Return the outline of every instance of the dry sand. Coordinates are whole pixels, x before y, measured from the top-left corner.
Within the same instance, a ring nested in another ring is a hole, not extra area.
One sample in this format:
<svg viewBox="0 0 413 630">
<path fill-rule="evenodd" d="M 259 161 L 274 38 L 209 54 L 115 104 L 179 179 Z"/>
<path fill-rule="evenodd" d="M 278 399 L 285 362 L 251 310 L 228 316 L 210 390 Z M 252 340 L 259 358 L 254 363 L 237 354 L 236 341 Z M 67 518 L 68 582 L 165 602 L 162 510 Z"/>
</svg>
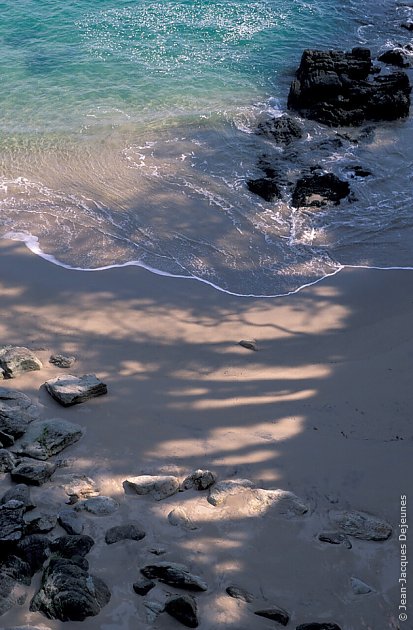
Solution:
<svg viewBox="0 0 413 630">
<path fill-rule="evenodd" d="M 275 604 L 291 612 L 290 628 L 306 622 L 334 621 L 344 630 L 381 630 L 398 628 L 400 494 L 409 495 L 411 483 L 412 439 L 413 273 L 348 270 L 290 297 L 275 299 L 234 298 L 197 282 L 160 277 L 138 268 L 115 269 L 96 273 L 64 270 L 33 255 L 21 244 L 4 240 L 0 249 L 1 343 L 24 345 L 36 351 L 45 368 L 3 384 L 29 394 L 42 408 L 42 417 L 62 417 L 81 424 L 87 431 L 82 440 L 62 453 L 69 466 L 56 472 L 55 481 L 31 492 L 41 507 L 56 511 L 65 499 L 57 478 L 65 472 L 82 472 L 99 482 L 101 492 L 119 500 L 120 510 L 108 517 L 87 516 L 87 531 L 97 542 L 88 556 L 92 572 L 106 580 L 113 597 L 98 617 L 83 621 L 83 628 L 109 630 L 184 627 L 163 613 L 152 626 L 147 624 L 142 598 L 131 591 L 141 566 L 157 559 L 149 550 L 159 545 L 167 550 L 160 559 L 183 562 L 208 581 L 209 591 L 198 596 L 200 629 L 263 630 L 282 626 L 252 614 L 258 608 Z M 268 512 L 257 514 L 236 502 L 218 509 L 207 503 L 205 492 L 185 491 L 158 503 L 148 497 L 126 496 L 121 482 L 129 476 L 169 471 L 183 477 L 194 468 L 211 468 L 221 479 L 239 477 L 251 479 L 261 487 L 291 490 L 311 506 L 308 515 L 287 520 Z M 68 409 L 61 408 L 41 387 L 44 380 L 66 372 L 47 363 L 51 352 L 77 355 L 78 360 L 70 372 L 78 375 L 94 372 L 108 384 L 108 395 Z M 353 541 L 352 550 L 317 541 L 318 532 L 329 530 L 328 513 L 331 509 L 362 509 L 388 521 L 394 526 L 394 535 L 386 542 Z M 51 621 L 37 613 L 29 613 L 27 605 L 14 608 L 0 619 L 1 627 L 26 624 L 75 630 L 80 623 Z M 148 532 L 141 542 L 125 541 L 106 547 L 103 534 L 108 527 L 136 518 Z M 175 506 L 184 505 L 200 528 L 190 532 L 169 525 L 166 514 Z M 257 596 L 256 603 L 248 604 L 229 598 L 224 591 L 229 584 L 237 584 Z M 366 595 L 354 595 L 349 578 L 361 578 L 376 591 Z M 236 344 L 242 338 L 256 338 L 259 350 L 253 353 Z M 159 587 L 145 598 L 154 600 L 175 589 Z M 0 491 L 10 487 L 9 475 L 1 476 Z M 413 617 L 399 628 L 412 628 Z"/>
</svg>

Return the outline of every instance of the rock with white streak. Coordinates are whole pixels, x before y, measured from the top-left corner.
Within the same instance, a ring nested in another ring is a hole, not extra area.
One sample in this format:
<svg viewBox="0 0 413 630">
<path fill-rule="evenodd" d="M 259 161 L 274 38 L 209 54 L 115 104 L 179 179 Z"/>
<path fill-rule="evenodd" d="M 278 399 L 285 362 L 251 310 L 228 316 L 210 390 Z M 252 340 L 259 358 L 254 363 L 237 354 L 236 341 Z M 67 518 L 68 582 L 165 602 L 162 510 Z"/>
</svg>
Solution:
<svg viewBox="0 0 413 630">
<path fill-rule="evenodd" d="M 206 591 L 208 587 L 205 581 L 200 577 L 191 573 L 187 567 L 182 564 L 164 561 L 148 565 L 141 569 L 141 573 L 148 579 L 157 579 L 160 581 L 169 585 L 196 591 Z"/>
<path fill-rule="evenodd" d="M 393 530 L 391 525 L 385 521 L 367 513 L 356 511 L 331 511 L 329 515 L 331 521 L 336 528 L 348 535 L 362 540 L 381 541 L 388 539 L 391 535 Z"/>
<path fill-rule="evenodd" d="M 17 454 L 24 455 L 41 460 L 45 460 L 54 455 L 60 452 L 67 447 L 79 440 L 82 435 L 82 430 L 81 426 L 63 419 L 56 418 L 33 422 L 29 427 L 24 436 L 17 441 L 12 448 L 13 452 Z"/>
<path fill-rule="evenodd" d="M 178 478 L 174 476 L 158 475 L 142 475 L 126 479 L 123 484 L 125 489 L 128 488 L 140 495 L 145 495 L 150 494 L 155 500 L 159 501 L 173 495 L 178 492 L 180 484 Z"/>
<path fill-rule="evenodd" d="M 35 371 L 39 370 L 43 367 L 41 362 L 32 351 L 24 347 L 10 346 L 6 346 L 0 349 L 0 368 L 2 369 L 5 378 L 14 378 L 20 374 L 30 371 Z"/>
<path fill-rule="evenodd" d="M 107 386 L 93 374 L 89 374 L 79 377 L 71 375 L 60 376 L 46 381 L 44 385 L 52 397 L 63 406 L 70 406 L 84 402 L 92 398 L 107 394 Z"/>
</svg>

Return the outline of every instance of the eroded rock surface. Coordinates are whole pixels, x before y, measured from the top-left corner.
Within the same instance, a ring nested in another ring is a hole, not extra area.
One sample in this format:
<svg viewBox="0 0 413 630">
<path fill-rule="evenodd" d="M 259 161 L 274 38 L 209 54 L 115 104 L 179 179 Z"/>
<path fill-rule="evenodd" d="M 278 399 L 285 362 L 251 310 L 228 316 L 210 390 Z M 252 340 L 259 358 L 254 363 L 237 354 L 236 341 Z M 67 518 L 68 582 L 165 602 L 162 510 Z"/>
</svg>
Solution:
<svg viewBox="0 0 413 630">
<path fill-rule="evenodd" d="M 82 435 L 82 429 L 79 425 L 63 419 L 56 418 L 39 421 L 31 423 L 23 437 L 15 443 L 12 449 L 16 454 L 24 455 L 41 460 L 45 460 L 54 455 L 60 452 L 68 446 L 79 440 Z"/>
<path fill-rule="evenodd" d="M 331 511 L 329 515 L 331 521 L 338 529 L 346 534 L 359 539 L 377 541 L 382 541 L 388 539 L 391 535 L 393 530 L 391 525 L 385 521 L 364 512 L 352 511 Z"/>
</svg>

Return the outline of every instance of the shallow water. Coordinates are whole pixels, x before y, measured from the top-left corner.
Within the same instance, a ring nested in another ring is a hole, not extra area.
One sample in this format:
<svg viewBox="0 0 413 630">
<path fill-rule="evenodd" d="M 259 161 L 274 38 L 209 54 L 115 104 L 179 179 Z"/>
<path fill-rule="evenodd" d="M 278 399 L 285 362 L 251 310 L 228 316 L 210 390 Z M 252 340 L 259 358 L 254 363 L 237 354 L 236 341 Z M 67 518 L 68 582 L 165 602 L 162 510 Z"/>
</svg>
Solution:
<svg viewBox="0 0 413 630">
<path fill-rule="evenodd" d="M 114 265 L 137 264 L 165 274 L 196 278 L 238 295 L 281 295 L 338 271 L 344 265 L 413 267 L 410 235 L 412 224 L 412 120 L 377 125 L 360 145 L 345 141 L 339 150 L 330 142 L 336 134 L 313 122 L 305 122 L 306 136 L 282 156 L 288 172 L 293 175 L 315 163 L 351 180 L 355 200 L 322 212 L 311 213 L 295 210 L 287 203 L 268 204 L 247 191 L 245 180 L 257 173 L 256 161 L 261 153 L 278 154 L 280 150 L 253 133 L 262 112 L 280 113 L 285 110 L 289 84 L 304 47 L 347 48 L 360 44 L 370 46 L 374 54 L 392 45 L 410 42 L 410 33 L 399 26 L 413 11 L 389 1 L 365 8 L 352 1 L 257 0 L 201 1 L 73 0 L 62 5 L 54 0 L 22 0 L 17 3 L 1 2 L 0 63 L 5 88 L 0 95 L 0 232 L 26 241 L 34 251 L 57 263 L 81 269 L 96 269 Z M 354 163 L 373 171 L 367 179 L 351 178 Z"/>
</svg>

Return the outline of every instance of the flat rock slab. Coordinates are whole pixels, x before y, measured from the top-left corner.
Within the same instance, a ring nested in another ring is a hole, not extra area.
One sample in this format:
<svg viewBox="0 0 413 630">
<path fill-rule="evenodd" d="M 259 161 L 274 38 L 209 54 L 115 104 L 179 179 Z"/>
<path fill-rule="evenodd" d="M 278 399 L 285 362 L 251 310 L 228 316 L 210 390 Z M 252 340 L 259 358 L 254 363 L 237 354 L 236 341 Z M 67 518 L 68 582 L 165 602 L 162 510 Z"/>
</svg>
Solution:
<svg viewBox="0 0 413 630">
<path fill-rule="evenodd" d="M 229 497 L 237 495 L 255 488 L 255 484 L 251 481 L 247 479 L 231 479 L 229 480 L 223 480 L 215 484 L 211 490 L 208 498 L 208 502 L 215 506 L 223 505 Z"/>
<path fill-rule="evenodd" d="M 388 539 L 392 533 L 392 526 L 383 520 L 369 514 L 363 512 L 353 511 L 331 511 L 329 515 L 331 521 L 338 529 L 346 534 L 362 540 L 382 541 Z"/>
<path fill-rule="evenodd" d="M 40 486 L 49 480 L 55 471 L 56 469 L 56 464 L 52 463 L 30 459 L 23 459 L 11 472 L 11 476 L 12 480 L 18 483 L 22 482 L 27 484 Z"/>
<path fill-rule="evenodd" d="M 31 601 L 30 610 L 42 612 L 47 618 L 63 621 L 81 621 L 90 616 L 96 616 L 110 600 L 111 594 L 106 584 L 98 577 L 90 575 L 87 571 L 70 559 L 60 558 L 51 560 L 43 575 L 41 588 Z"/>
<path fill-rule="evenodd" d="M 54 455 L 60 452 L 68 446 L 79 440 L 82 435 L 82 430 L 81 426 L 63 419 L 57 418 L 33 422 L 29 427 L 24 436 L 17 441 L 12 448 L 14 453 L 24 455 L 41 460 L 45 460 Z"/>
<path fill-rule="evenodd" d="M 125 489 L 128 488 L 140 495 L 145 495 L 149 494 L 157 501 L 161 500 L 173 495 L 178 491 L 180 486 L 178 478 L 174 476 L 168 476 L 158 475 L 154 476 L 150 475 L 143 475 L 126 479 L 123 484 Z"/>
<path fill-rule="evenodd" d="M 92 497 L 76 504 L 75 510 L 84 509 L 89 512 L 95 515 L 100 516 L 104 516 L 112 514 L 119 508 L 119 504 L 113 498 L 101 495 L 103 496 Z"/>
<path fill-rule="evenodd" d="M 274 621 L 283 626 L 285 626 L 288 624 L 290 617 L 289 613 L 282 609 L 276 606 L 271 606 L 273 607 L 258 610 L 254 612 L 255 615 L 270 619 L 270 620 Z"/>
<path fill-rule="evenodd" d="M 84 527 L 84 520 L 72 509 L 68 508 L 60 510 L 58 517 L 58 521 L 60 525 L 68 534 L 73 535 L 78 535 L 82 534 Z"/>
<path fill-rule="evenodd" d="M 9 446 L 13 444 L 14 440 L 24 434 L 31 422 L 39 417 L 39 408 L 33 404 L 30 398 L 22 392 L 14 391 L 0 387 L 0 429 L 1 435 L 0 440 L 4 446 Z"/>
<path fill-rule="evenodd" d="M 176 586 L 182 588 L 195 591 L 206 591 L 208 587 L 204 580 L 202 578 L 191 573 L 186 566 L 178 563 L 166 562 L 158 562 L 144 567 L 141 572 L 147 579 L 157 579 L 162 582 L 172 586 Z"/>
<path fill-rule="evenodd" d="M 216 481 L 216 474 L 211 471 L 207 470 L 197 469 L 187 476 L 182 483 L 181 488 L 182 490 L 193 489 L 200 491 L 205 490 L 211 487 Z"/>
<path fill-rule="evenodd" d="M 113 544 L 123 540 L 131 540 L 138 541 L 143 539 L 146 534 L 141 525 L 134 523 L 130 523 L 117 526 L 115 526 L 106 531 L 105 538 L 106 544 Z"/>
<path fill-rule="evenodd" d="M 165 602 L 165 611 L 185 626 L 191 628 L 196 628 L 199 624 L 197 606 L 196 600 L 191 595 L 173 595 Z"/>
<path fill-rule="evenodd" d="M 0 506 L 0 543 L 16 541 L 20 540 L 23 534 L 25 527 L 25 522 L 23 518 L 24 510 L 24 506 L 19 501 L 11 500 Z"/>
<path fill-rule="evenodd" d="M 14 378 L 20 374 L 26 372 L 40 370 L 43 366 L 41 362 L 32 351 L 24 347 L 19 347 L 7 346 L 0 349 L 0 367 L 4 374 L 4 378 Z"/>
<path fill-rule="evenodd" d="M 62 376 L 46 381 L 44 385 L 52 397 L 63 406 L 70 406 L 84 402 L 92 398 L 107 394 L 107 386 L 93 374 L 89 374 L 79 377 L 72 375 Z"/>
</svg>

